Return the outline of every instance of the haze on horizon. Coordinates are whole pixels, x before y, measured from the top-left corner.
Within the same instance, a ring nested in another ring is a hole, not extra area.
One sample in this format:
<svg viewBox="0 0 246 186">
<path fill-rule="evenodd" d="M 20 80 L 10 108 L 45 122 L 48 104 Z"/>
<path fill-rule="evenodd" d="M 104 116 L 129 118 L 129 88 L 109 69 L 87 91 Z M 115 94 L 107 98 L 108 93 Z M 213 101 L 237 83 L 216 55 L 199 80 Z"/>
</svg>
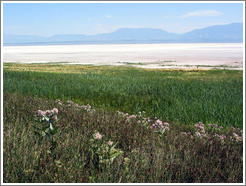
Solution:
<svg viewBox="0 0 246 186">
<path fill-rule="evenodd" d="M 5 3 L 3 5 L 3 34 L 8 35 L 26 35 L 51 36 L 59 34 L 78 34 L 91 35 L 112 32 L 121 28 L 155 28 L 165 30 L 169 32 L 182 34 L 192 30 L 206 27 L 216 25 L 228 24 L 238 22 L 243 22 L 243 3 Z"/>
</svg>

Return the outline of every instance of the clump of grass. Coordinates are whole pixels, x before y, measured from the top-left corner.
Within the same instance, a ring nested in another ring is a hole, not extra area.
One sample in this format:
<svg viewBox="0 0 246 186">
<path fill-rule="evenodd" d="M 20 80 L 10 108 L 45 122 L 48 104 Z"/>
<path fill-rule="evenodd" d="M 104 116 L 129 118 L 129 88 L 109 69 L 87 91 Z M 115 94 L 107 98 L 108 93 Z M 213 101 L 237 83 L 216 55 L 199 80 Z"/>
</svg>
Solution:
<svg viewBox="0 0 246 186">
<path fill-rule="evenodd" d="M 212 143 L 208 143 L 202 138 L 191 138 L 181 132 L 198 132 L 194 130 L 202 130 L 201 123 L 195 129 L 170 123 L 170 130 L 165 133 L 165 140 L 161 139 L 152 129 L 132 120 L 129 122 L 128 118 L 119 116 L 119 113 L 97 109 L 93 112 L 82 109 L 74 106 L 60 105 L 61 101 L 54 101 L 47 99 L 12 94 L 4 92 L 3 129 L 4 139 L 3 143 L 4 175 L 3 181 L 6 183 L 41 183 L 45 182 L 50 183 L 86 183 L 90 182 L 101 183 L 196 183 L 206 183 L 243 182 L 243 144 L 239 141 L 230 141 L 223 143 L 219 140 L 213 140 Z M 49 151 L 50 144 L 45 141 L 40 145 L 32 133 L 33 117 L 39 109 L 44 110 L 58 106 L 60 119 L 57 123 L 60 130 L 65 132 L 61 134 L 57 146 L 54 151 L 56 161 L 52 161 Z M 97 140 L 102 140 L 101 133 L 106 143 L 110 141 L 117 142 L 115 148 L 122 150 L 121 156 L 116 159 L 107 167 L 107 171 L 98 169 L 93 163 L 93 157 L 91 153 L 92 144 Z M 227 135 L 229 128 L 220 130 L 220 135 Z M 233 132 L 239 134 L 236 128 Z M 95 130 L 100 131 L 96 136 Z M 91 143 L 92 135 L 94 142 Z M 212 128 L 215 126 L 205 126 Z"/>
</svg>

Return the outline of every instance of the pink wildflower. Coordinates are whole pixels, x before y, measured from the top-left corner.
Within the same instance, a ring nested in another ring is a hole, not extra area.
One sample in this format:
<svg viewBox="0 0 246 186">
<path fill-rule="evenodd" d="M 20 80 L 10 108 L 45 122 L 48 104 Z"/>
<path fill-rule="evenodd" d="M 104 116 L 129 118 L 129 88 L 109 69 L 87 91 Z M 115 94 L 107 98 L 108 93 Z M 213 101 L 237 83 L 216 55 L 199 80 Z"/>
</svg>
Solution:
<svg viewBox="0 0 246 186">
<path fill-rule="evenodd" d="M 109 141 L 108 144 L 110 146 L 112 146 L 113 142 L 111 141 Z"/>
<path fill-rule="evenodd" d="M 44 111 L 38 110 L 38 115 L 41 116 L 42 116 L 43 112 Z"/>
<path fill-rule="evenodd" d="M 199 129 L 204 130 L 204 127 L 203 126 L 199 126 Z"/>
<path fill-rule="evenodd" d="M 46 110 L 45 113 L 46 116 L 50 116 L 51 112 L 50 110 Z"/>
<path fill-rule="evenodd" d="M 96 134 L 95 132 L 95 137 L 97 140 L 101 140 L 102 139 L 102 135 L 98 132 Z"/>
<path fill-rule="evenodd" d="M 156 119 L 156 123 L 160 125 L 162 125 L 162 121 L 158 119 L 157 121 Z"/>
<path fill-rule="evenodd" d="M 197 137 L 201 137 L 201 136 L 200 132 L 197 132 L 195 133 Z"/>
<path fill-rule="evenodd" d="M 170 125 L 166 122 L 164 122 L 164 126 L 168 126 Z"/>
<path fill-rule="evenodd" d="M 53 111 L 56 116 L 58 113 L 58 109 L 57 108 L 53 108 Z"/>
<path fill-rule="evenodd" d="M 242 141 L 242 137 L 235 133 L 233 133 L 233 135 L 236 139 L 238 141 Z"/>
<path fill-rule="evenodd" d="M 136 118 L 136 115 L 130 115 L 129 118 L 128 116 L 126 121 L 129 121 Z"/>
</svg>

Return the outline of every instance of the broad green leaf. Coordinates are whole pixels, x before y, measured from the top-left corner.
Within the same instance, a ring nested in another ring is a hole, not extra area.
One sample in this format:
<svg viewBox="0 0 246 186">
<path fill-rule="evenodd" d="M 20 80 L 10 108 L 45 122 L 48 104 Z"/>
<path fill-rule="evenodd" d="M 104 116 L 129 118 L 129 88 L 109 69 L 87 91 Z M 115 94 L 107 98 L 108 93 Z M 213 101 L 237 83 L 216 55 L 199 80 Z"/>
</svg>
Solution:
<svg viewBox="0 0 246 186">
<path fill-rule="evenodd" d="M 50 129 L 53 130 L 54 130 L 54 127 L 52 123 L 50 123 Z"/>
</svg>

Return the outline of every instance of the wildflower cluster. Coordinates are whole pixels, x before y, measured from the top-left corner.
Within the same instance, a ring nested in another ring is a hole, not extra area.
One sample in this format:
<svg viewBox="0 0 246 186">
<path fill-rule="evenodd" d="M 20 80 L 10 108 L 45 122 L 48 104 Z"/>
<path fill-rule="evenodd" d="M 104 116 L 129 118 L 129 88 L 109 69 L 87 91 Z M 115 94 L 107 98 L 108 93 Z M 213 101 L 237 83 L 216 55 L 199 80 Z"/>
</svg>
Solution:
<svg viewBox="0 0 246 186">
<path fill-rule="evenodd" d="M 52 121 L 57 121 L 58 119 L 57 117 L 58 113 L 58 109 L 56 108 L 51 109 L 53 110 L 45 110 L 47 111 L 38 110 L 37 114 L 41 123 L 42 122 L 45 120 L 50 123 L 52 123 Z"/>
<path fill-rule="evenodd" d="M 240 141 L 242 141 L 242 136 L 237 135 L 239 134 L 233 133 L 233 137 L 235 137 L 230 139 L 233 141 L 234 141 L 234 139 L 239 142 Z"/>
<path fill-rule="evenodd" d="M 219 140 L 223 143 L 226 138 L 227 137 L 223 134 L 221 134 L 221 135 L 216 133 L 216 134 L 213 135 L 213 137 L 218 139 Z"/>
<path fill-rule="evenodd" d="M 157 119 L 154 124 L 151 125 L 150 128 L 154 129 L 154 132 L 160 135 L 158 136 L 163 139 L 164 139 L 165 135 L 164 134 L 166 130 L 169 130 L 169 124 L 166 122 L 162 122 L 161 120 Z"/>
<path fill-rule="evenodd" d="M 127 117 L 126 116 L 126 121 L 129 122 L 134 121 L 137 117 L 137 115 L 131 115 Z"/>
<path fill-rule="evenodd" d="M 161 130 L 165 128 L 167 130 L 169 130 L 169 124 L 166 122 L 163 123 L 162 121 L 158 119 L 159 120 L 154 121 L 156 122 L 149 127 L 153 129 Z"/>
<path fill-rule="evenodd" d="M 230 140 L 233 141 L 238 142 L 242 142 L 243 140 L 243 131 L 235 128 L 234 127 L 230 127 L 230 135 L 231 133 Z"/>
<path fill-rule="evenodd" d="M 70 100 L 67 101 L 67 105 L 62 102 L 61 100 L 57 99 L 55 102 L 59 104 L 59 106 L 65 105 L 65 106 L 80 110 L 87 112 L 94 112 L 97 110 L 93 109 L 92 109 L 91 105 L 87 104 L 88 105 L 79 105 Z"/>
<path fill-rule="evenodd" d="M 64 104 L 61 100 L 57 99 L 56 100 L 55 102 L 59 104 L 59 106 L 62 106 Z"/>
<path fill-rule="evenodd" d="M 103 140 L 103 137 L 99 132 L 95 131 L 94 135 L 93 133 L 93 137 L 90 141 L 90 146 L 91 156 L 92 162 L 95 168 L 101 168 L 106 167 L 111 165 L 115 159 L 115 158 L 120 157 L 123 155 L 123 151 L 119 150 L 121 149 L 117 149 L 114 147 L 118 144 L 116 142 L 115 144 L 111 141 L 109 141 L 107 142 Z"/>
<path fill-rule="evenodd" d="M 126 118 L 126 122 L 135 123 L 137 123 L 147 128 L 153 129 L 154 131 L 155 132 L 159 134 L 159 137 L 164 138 L 164 135 L 165 131 L 169 130 L 169 124 L 166 122 L 162 122 L 160 119 L 156 118 L 153 120 L 149 117 L 145 117 L 145 111 L 139 113 L 135 115 L 129 115 L 128 113 L 124 113 L 119 111 L 117 111 L 117 114 L 121 117 Z"/>
<path fill-rule="evenodd" d="M 53 110 L 45 110 L 47 111 L 38 110 L 37 115 L 35 120 L 38 125 L 33 125 L 34 129 L 34 134 L 38 136 L 40 141 L 44 138 L 47 138 L 51 143 L 51 150 L 55 150 L 54 149 L 57 145 L 57 143 L 53 138 L 52 136 L 57 133 L 58 128 L 59 127 L 55 126 L 55 122 L 59 121 L 58 120 L 57 114 L 58 116 L 58 109 L 56 108 L 51 109 Z"/>
<path fill-rule="evenodd" d="M 206 133 L 204 128 L 204 124 L 202 122 L 198 122 L 200 123 L 194 125 L 195 129 L 196 129 L 195 136 L 199 138 L 206 137 L 208 137 Z"/>
<path fill-rule="evenodd" d="M 229 131 L 223 130 L 222 132 L 223 127 L 215 124 L 208 124 L 206 127 L 206 131 L 205 129 L 205 125 L 201 122 L 198 123 L 194 125 L 194 131 L 192 132 L 182 132 L 182 134 L 186 136 L 190 136 L 191 139 L 194 139 L 195 136 L 197 139 L 201 139 L 205 142 L 213 143 L 213 141 L 218 141 L 222 143 L 223 145 L 226 141 L 229 142 L 234 142 L 232 141 L 241 142 L 242 140 L 242 135 L 241 133 L 241 137 L 238 133 L 237 135 L 238 131 L 236 128 L 232 127 L 229 128 Z M 242 133 L 242 131 L 240 132 Z"/>
<path fill-rule="evenodd" d="M 117 111 L 117 114 L 122 117 L 128 117 L 129 114 L 128 113 L 124 113 L 119 111 Z"/>
</svg>

